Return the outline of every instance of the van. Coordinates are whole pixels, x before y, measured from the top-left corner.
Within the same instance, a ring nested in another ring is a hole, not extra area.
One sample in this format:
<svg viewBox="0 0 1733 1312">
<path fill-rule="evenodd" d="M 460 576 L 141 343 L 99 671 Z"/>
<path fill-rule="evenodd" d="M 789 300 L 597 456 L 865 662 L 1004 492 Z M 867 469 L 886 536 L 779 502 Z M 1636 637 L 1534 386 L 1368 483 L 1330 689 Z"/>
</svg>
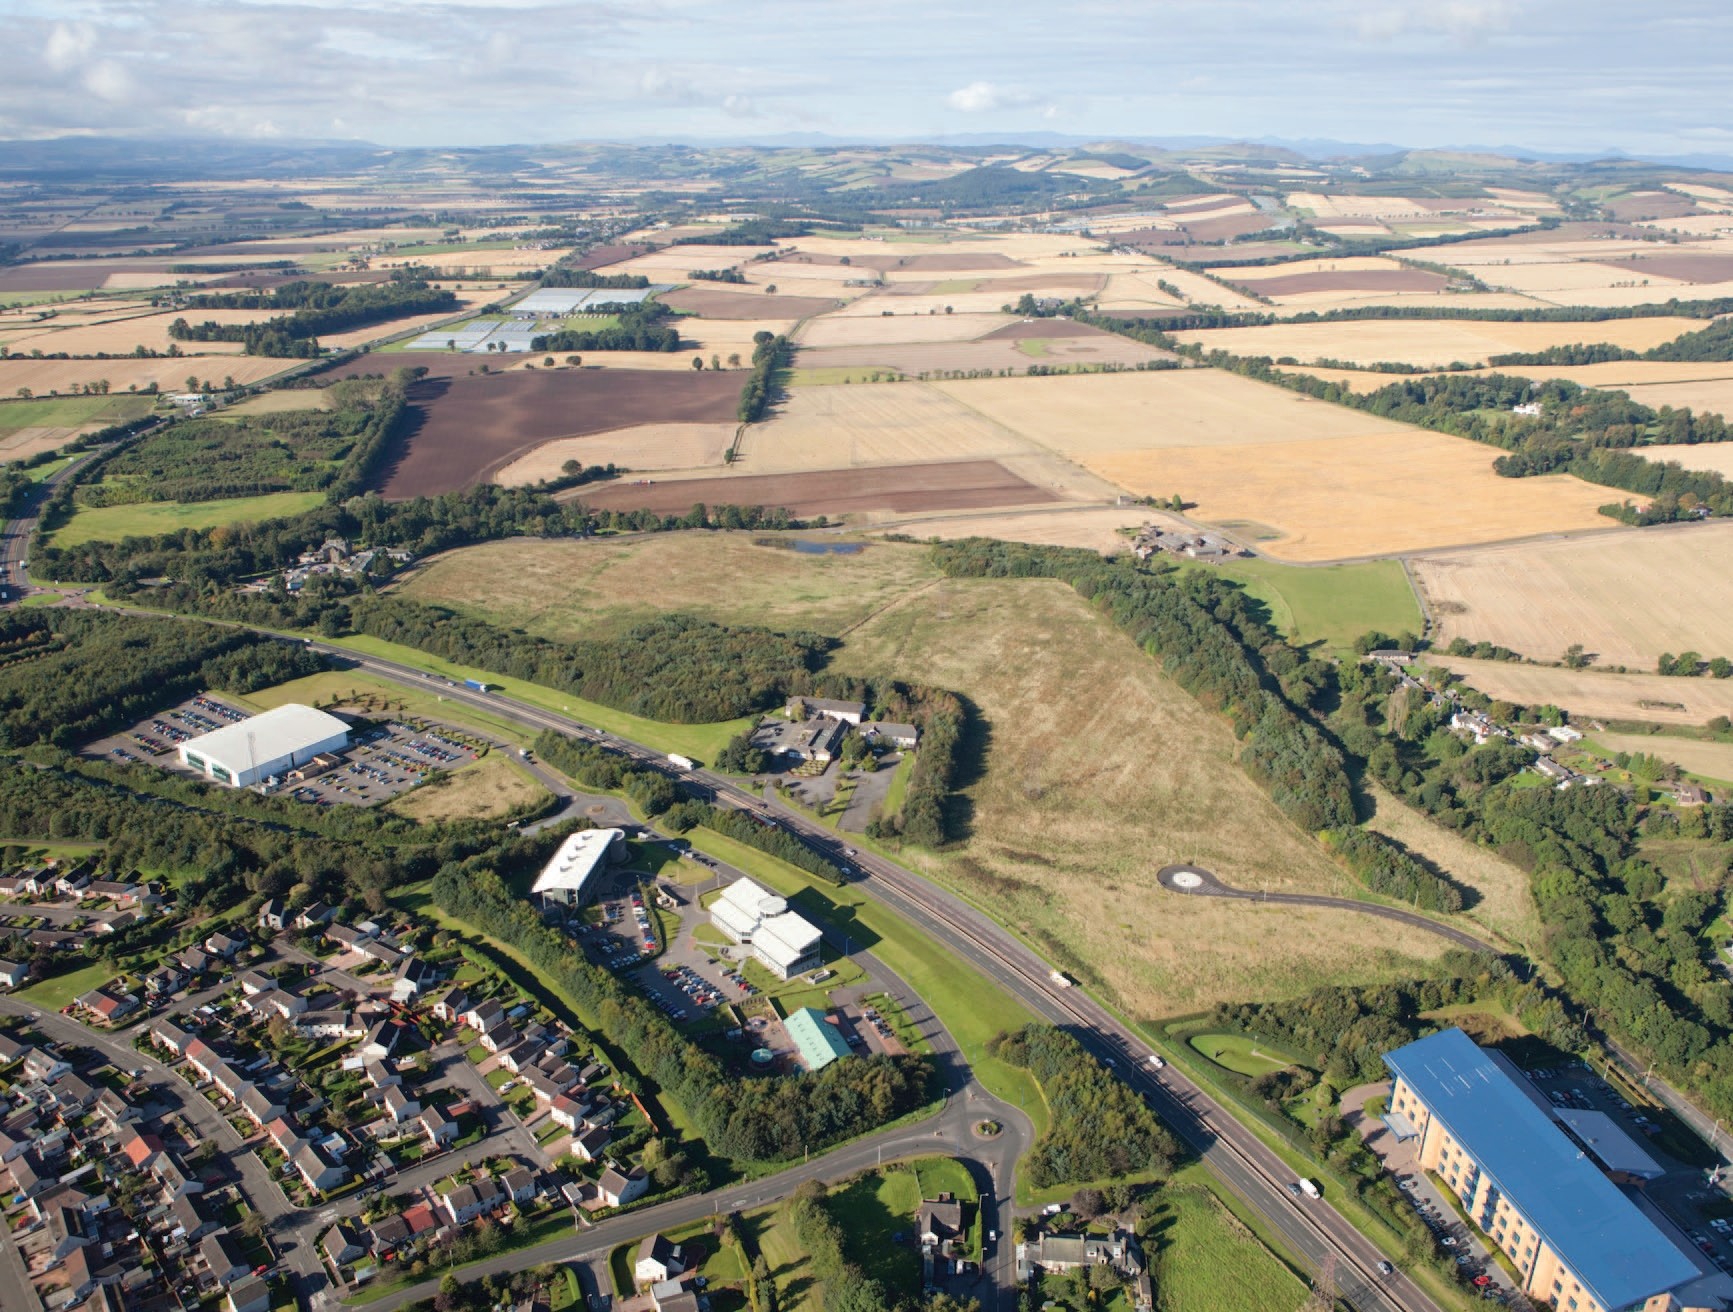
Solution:
<svg viewBox="0 0 1733 1312">
<path fill-rule="evenodd" d="M 1302 1178 L 1297 1183 L 1304 1194 L 1313 1199 L 1321 1198 L 1321 1192 L 1315 1182 L 1307 1178 Z"/>
</svg>

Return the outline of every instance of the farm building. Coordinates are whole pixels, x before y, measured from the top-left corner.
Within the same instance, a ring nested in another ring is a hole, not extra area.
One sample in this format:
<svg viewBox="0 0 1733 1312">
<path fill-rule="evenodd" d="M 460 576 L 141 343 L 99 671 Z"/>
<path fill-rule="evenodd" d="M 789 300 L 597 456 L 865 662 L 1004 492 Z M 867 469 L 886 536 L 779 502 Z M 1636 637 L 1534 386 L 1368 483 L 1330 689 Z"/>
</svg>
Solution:
<svg viewBox="0 0 1733 1312">
<path fill-rule="evenodd" d="M 785 900 L 744 877 L 729 885 L 710 908 L 712 922 L 734 943 L 751 947 L 754 956 L 782 980 L 820 965 L 820 930 L 789 909 Z"/>
<path fill-rule="evenodd" d="M 1697 1281 L 1699 1269 L 1531 1100 L 1505 1068 L 1491 1060 L 1462 1030 L 1451 1028 L 1384 1055 L 1394 1080 L 1386 1122 L 1400 1136 L 1417 1139 L 1417 1162 L 1452 1188 L 1476 1223 L 1524 1274 L 1524 1291 L 1539 1300 L 1581 1312 L 1610 1312 L 1638 1305 L 1690 1308 L 1708 1305 L 1683 1287 Z"/>
<path fill-rule="evenodd" d="M 220 728 L 180 744 L 179 761 L 211 779 L 236 787 L 249 787 L 300 766 L 325 753 L 341 751 L 349 745 L 349 727 L 335 716 L 301 704 L 288 703 L 253 717 Z"/>
<path fill-rule="evenodd" d="M 574 833 L 567 837 L 546 864 L 532 886 L 532 893 L 541 897 L 543 904 L 581 905 L 594 875 L 610 861 L 620 859 L 624 853 L 624 832 L 619 829 L 594 829 Z"/>
<path fill-rule="evenodd" d="M 789 1015 L 784 1024 L 785 1030 L 796 1047 L 802 1062 L 809 1071 L 818 1071 L 837 1059 L 850 1055 L 849 1046 L 837 1027 L 830 1023 L 816 1008 L 800 1008 Z"/>
</svg>

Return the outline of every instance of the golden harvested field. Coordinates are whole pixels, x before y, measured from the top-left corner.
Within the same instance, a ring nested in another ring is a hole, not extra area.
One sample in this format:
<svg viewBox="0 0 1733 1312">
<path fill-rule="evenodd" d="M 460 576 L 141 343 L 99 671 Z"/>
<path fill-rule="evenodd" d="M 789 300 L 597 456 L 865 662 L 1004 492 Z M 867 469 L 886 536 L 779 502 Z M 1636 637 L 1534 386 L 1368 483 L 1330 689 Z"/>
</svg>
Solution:
<svg viewBox="0 0 1733 1312">
<path fill-rule="evenodd" d="M 1724 782 L 1733 782 L 1733 744 L 1659 735 L 1595 732 L 1590 741 L 1609 756 L 1622 752 L 1634 754 L 1641 753 L 1656 756 L 1681 768 L 1689 773 Z"/>
<path fill-rule="evenodd" d="M 1162 281 L 1175 282 L 1162 267 L 1147 272 L 1137 271 L 1116 272 L 1110 276 L 1108 286 L 1099 298 L 1100 306 L 1127 311 L 1145 311 L 1164 308 L 1183 308 L 1186 302 L 1161 289 L 1158 283 Z"/>
<path fill-rule="evenodd" d="M 506 815 L 515 807 L 537 801 L 546 795 L 546 789 L 526 772 L 511 764 L 507 757 L 494 753 L 460 770 L 436 773 L 424 784 L 385 805 L 386 810 L 429 825 L 455 819 L 487 819 Z"/>
<path fill-rule="evenodd" d="M 226 407 L 222 413 L 226 415 L 252 415 L 314 410 L 328 410 L 332 408 L 329 395 L 323 388 L 300 388 L 262 392 L 239 403 Z"/>
<path fill-rule="evenodd" d="M 547 268 L 567 252 L 561 249 L 541 250 L 527 247 L 508 249 L 471 249 L 399 258 L 388 255 L 374 258 L 375 268 L 387 269 L 400 266 L 425 266 L 447 274 L 462 274 L 467 276 L 508 274 L 525 270 Z"/>
<path fill-rule="evenodd" d="M 1649 670 L 1663 651 L 1697 650 L 1707 656 L 1733 653 L 1733 576 L 1723 566 L 1733 548 L 1733 523 L 1720 522 L 1624 530 L 1559 541 L 1525 543 L 1415 558 L 1411 568 L 1445 644 L 1456 636 L 1503 645 L 1534 660 L 1558 660 L 1569 645 L 1580 644 L 1602 664 Z"/>
<path fill-rule="evenodd" d="M 1481 365 L 1493 354 L 1536 351 L 1585 341 L 1604 342 L 1644 351 L 1702 326 L 1701 321 L 1675 317 L 1616 320 L 1593 324 L 1430 320 L 1349 321 L 1181 331 L 1174 335 L 1181 340 L 1242 355 L 1291 356 L 1305 363 L 1328 357 L 1363 364 L 1388 361 L 1437 368 L 1457 361 Z"/>
<path fill-rule="evenodd" d="M 875 526 L 874 531 L 904 532 L 921 539 L 936 537 L 948 540 L 978 536 L 1041 545 L 1086 548 L 1108 554 L 1129 550 L 1132 540 L 1119 530 L 1135 530 L 1147 522 L 1162 522 L 1178 529 L 1180 522 L 1143 507 L 1060 507 L 1052 509 L 915 517 Z"/>
<path fill-rule="evenodd" d="M 938 385 L 914 382 L 795 388 L 767 422 L 750 426 L 740 449 L 739 467 L 754 473 L 791 472 L 852 468 L 864 465 L 994 458 L 1008 455 L 1041 454 L 1043 448 L 947 395 Z"/>
<path fill-rule="evenodd" d="M 96 431 L 106 425 L 91 424 L 74 427 L 25 427 L 0 433 L 0 463 L 25 459 L 47 451 L 56 451 L 77 436 Z"/>
<path fill-rule="evenodd" d="M 672 423 L 639 425 L 586 436 L 553 440 L 500 468 L 492 481 L 508 486 L 527 485 L 561 476 L 563 463 L 575 459 L 586 465 L 613 464 L 632 471 L 693 470 L 719 468 L 737 429 L 734 423 Z"/>
<path fill-rule="evenodd" d="M 1136 290 L 1144 285 L 1163 299 L 1159 303 L 1172 303 L 1170 299 L 1155 286 L 1157 281 L 1163 281 L 1177 288 L 1188 304 L 1215 305 L 1227 310 L 1261 310 L 1267 308 L 1250 296 L 1186 269 L 1171 265 L 1155 264 L 1148 271 L 1122 276 L 1136 278 L 1134 283 L 1124 284 L 1118 279 L 1112 280 L 1100 303 L 1106 309 L 1149 302 L 1149 298 Z M 1121 295 L 1131 298 L 1122 301 Z"/>
<path fill-rule="evenodd" d="M 301 363 L 290 359 L 228 355 L 146 359 L 0 359 L 0 396 L 14 395 L 19 387 L 29 387 L 37 396 L 73 390 L 77 386 L 106 380 L 113 391 L 142 390 L 154 381 L 162 391 L 181 391 L 189 375 L 218 382 L 227 375 L 239 384 L 258 383 Z"/>
<path fill-rule="evenodd" d="M 1093 471 L 1138 495 L 1185 497 L 1191 517 L 1256 537 L 1259 552 L 1288 561 L 1316 561 L 1402 553 L 1453 544 L 1498 541 L 1524 535 L 1598 526 L 1608 522 L 1596 512 L 1607 492 L 1565 475 L 1516 480 L 1493 474 L 1494 449 L 1447 435 L 1415 430 L 1405 433 L 1261 444 L 1253 452 L 1215 446 L 1117 452 L 1086 457 L 1083 462 Z"/>
<path fill-rule="evenodd" d="M 172 343 L 184 352 L 210 355 L 242 353 L 243 345 L 237 342 L 174 343 L 168 332 L 171 321 L 188 315 L 173 311 L 159 311 L 152 314 L 117 316 L 112 322 L 56 320 L 26 333 L 5 335 L 13 351 L 23 342 L 31 349 L 76 355 L 127 354 L 139 346 L 165 353 Z M 252 322 L 260 317 L 257 311 L 233 310 L 198 311 L 199 323 L 208 320 L 226 324 Z M 51 326 L 65 321 L 66 327 Z"/>
<path fill-rule="evenodd" d="M 1081 458 L 1105 453 L 1188 447 L 1234 447 L 1352 436 L 1408 433 L 1408 427 L 1219 370 L 1187 368 L 1153 372 L 945 381 L 933 385 L 971 409 L 1061 454 Z"/>
<path fill-rule="evenodd" d="M 1689 470 L 1714 471 L 1733 480 L 1733 443 L 1660 445 L 1640 448 L 1641 454 L 1652 461 L 1676 463 Z M 1724 389 L 1729 406 L 1733 408 L 1733 378 L 1717 382 L 1697 385 L 1706 391 L 1711 388 Z M 1733 410 L 1711 405 L 1691 405 L 1692 410 L 1701 409 L 1728 416 Z M 1674 390 L 1670 388 L 1632 389 L 1634 393 L 1639 390 L 1646 392 L 1665 392 Z M 1646 399 L 1646 404 L 1660 404 L 1655 399 Z"/>
<path fill-rule="evenodd" d="M 1367 827 L 1390 838 L 1437 867 L 1458 884 L 1473 892 L 1465 898 L 1465 916 L 1503 937 L 1522 945 L 1531 941 L 1539 926 L 1526 872 L 1491 851 L 1436 824 L 1373 781 L 1367 783 L 1376 810 Z"/>
<path fill-rule="evenodd" d="M 1576 716 L 1701 726 L 1717 716 L 1733 716 L 1733 680 L 1665 677 L 1653 674 L 1623 674 L 1436 656 L 1430 661 L 1463 676 L 1466 682 L 1489 696 L 1525 705 L 1555 704 Z"/>
<path fill-rule="evenodd" d="M 871 317 L 823 316 L 809 320 L 795 337 L 802 346 L 868 346 L 908 343 L 969 341 L 1018 321 L 1002 313 L 937 315 L 903 313 L 890 316 L 875 315 Z"/>
<path fill-rule="evenodd" d="M 1169 861 L 1196 861 L 1241 887 L 1321 891 L 1339 889 L 1346 878 L 1318 847 L 1283 819 L 1237 767 L 1228 727 L 1164 678 L 1155 664 L 1065 585 L 1049 580 L 941 580 L 885 608 L 847 636 L 838 667 L 934 682 L 966 694 L 994 730 L 983 776 L 966 790 L 974 809 L 971 835 L 940 854 L 905 852 L 904 861 L 963 890 L 1066 966 L 1101 981 L 1109 996 L 1138 1015 L 1161 1016 L 1196 1010 L 1227 999 L 1288 997 L 1331 979 L 1379 979 L 1444 949 L 1444 940 L 1417 930 L 1369 933 L 1365 918 L 1351 912 L 1305 912 L 1170 895 L 1159 890 L 1154 872 Z M 1149 743 L 1184 745 L 1180 750 L 1151 752 Z"/>
<path fill-rule="evenodd" d="M 1688 408 L 1697 413 L 1717 414 L 1725 418 L 1733 417 L 1733 366 L 1728 366 L 1728 377 L 1667 384 L 1637 385 L 1623 388 L 1634 401 L 1654 407 Z M 1705 458 L 1713 462 L 1717 457 L 1686 457 L 1685 452 L 1703 452 L 1706 448 L 1700 446 L 1679 448 L 1678 453 L 1650 454 L 1653 459 L 1676 459 L 1687 468 L 1723 468 L 1719 463 L 1697 464 L 1691 461 L 1696 458 Z"/>
<path fill-rule="evenodd" d="M 1541 380 L 1560 379 L 1575 382 L 1585 387 L 1621 390 L 1638 394 L 1633 389 L 1653 389 L 1653 398 L 1645 404 L 1675 404 L 1665 400 L 1669 384 L 1693 382 L 1713 383 L 1733 379 L 1733 363 L 1640 361 L 1621 361 L 1582 366 L 1504 366 L 1495 370 L 1487 366 L 1476 372 L 1495 372 Z M 1289 370 L 1341 385 L 1363 395 L 1407 378 L 1436 375 L 1394 375 L 1364 370 L 1347 370 L 1305 366 Z M 1581 325 L 1588 329 L 1597 325 Z"/>
</svg>

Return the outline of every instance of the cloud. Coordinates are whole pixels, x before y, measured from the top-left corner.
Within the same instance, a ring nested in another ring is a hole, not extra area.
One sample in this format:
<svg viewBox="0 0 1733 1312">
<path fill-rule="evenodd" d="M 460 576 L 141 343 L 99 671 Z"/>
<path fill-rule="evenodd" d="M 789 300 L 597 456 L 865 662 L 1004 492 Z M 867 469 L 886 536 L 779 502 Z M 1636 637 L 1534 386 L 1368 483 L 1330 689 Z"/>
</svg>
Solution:
<svg viewBox="0 0 1733 1312">
<path fill-rule="evenodd" d="M 52 70 L 58 72 L 68 71 L 86 58 L 95 47 L 96 35 L 94 27 L 88 23 L 57 23 L 53 26 L 44 50 L 44 59 Z"/>
<path fill-rule="evenodd" d="M 1427 0 L 1405 0 L 1401 3 L 1386 3 L 1362 10 L 1357 16 L 1354 26 L 1361 39 L 1373 42 L 1388 42 L 1412 33 L 1446 35 L 1461 44 L 1472 44 L 1510 27 L 1513 15 L 1512 0 L 1452 0 L 1448 3 L 1431 3 Z"/>
<path fill-rule="evenodd" d="M 975 81 L 950 93 L 946 100 L 951 108 L 966 113 L 980 113 L 1007 109 L 1028 108 L 1042 103 L 1041 97 L 1022 89 L 1007 87 L 984 81 Z"/>
</svg>

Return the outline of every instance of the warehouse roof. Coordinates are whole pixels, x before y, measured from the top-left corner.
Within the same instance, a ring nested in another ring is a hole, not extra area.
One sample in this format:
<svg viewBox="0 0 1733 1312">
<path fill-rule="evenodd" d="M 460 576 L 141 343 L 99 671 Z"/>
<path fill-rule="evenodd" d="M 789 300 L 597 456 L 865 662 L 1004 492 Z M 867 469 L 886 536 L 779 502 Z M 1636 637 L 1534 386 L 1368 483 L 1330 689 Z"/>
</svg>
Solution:
<svg viewBox="0 0 1733 1312">
<path fill-rule="evenodd" d="M 187 741 L 182 748 L 236 771 L 291 755 L 339 735 L 347 735 L 350 726 L 337 717 L 303 704 L 287 703 L 252 717 L 225 726 Z"/>
<path fill-rule="evenodd" d="M 603 864 L 612 845 L 624 838 L 624 831 L 615 828 L 578 831 L 568 836 L 545 865 L 532 887 L 532 894 L 553 890 L 574 892 L 582 889 L 597 868 Z"/>
<path fill-rule="evenodd" d="M 789 1015 L 783 1026 L 809 1070 L 818 1071 L 838 1058 L 850 1055 L 848 1044 L 836 1026 L 828 1022 L 820 1012 L 813 1008 L 800 1008 Z"/>
<path fill-rule="evenodd" d="M 1384 1055 L 1387 1066 L 1413 1089 L 1426 1106 L 1561 1258 L 1602 1307 L 1620 1310 L 1695 1277 L 1698 1268 L 1620 1191 L 1464 1032 L 1453 1027 Z"/>
</svg>

